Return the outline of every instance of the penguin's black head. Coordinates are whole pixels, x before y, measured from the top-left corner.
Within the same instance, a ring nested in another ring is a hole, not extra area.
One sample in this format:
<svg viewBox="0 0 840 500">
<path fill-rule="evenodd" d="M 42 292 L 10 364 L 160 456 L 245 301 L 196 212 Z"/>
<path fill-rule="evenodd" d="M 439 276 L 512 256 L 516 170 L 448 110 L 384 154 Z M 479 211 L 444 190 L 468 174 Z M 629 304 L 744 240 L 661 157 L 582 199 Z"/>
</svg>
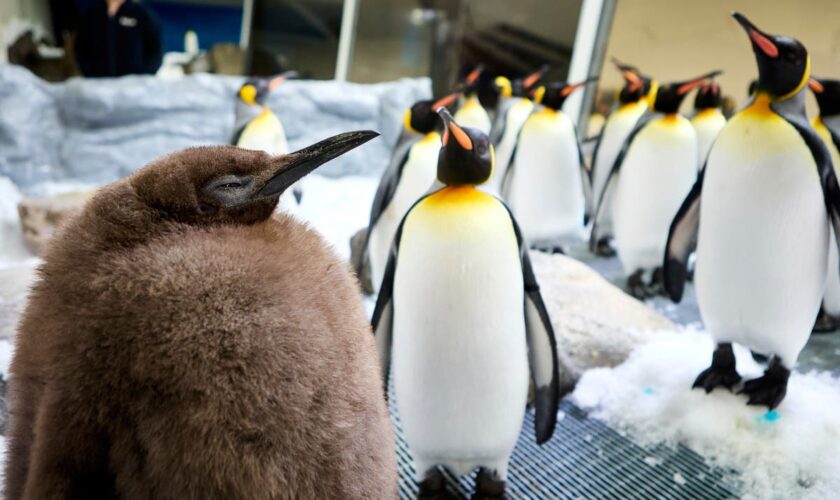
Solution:
<svg viewBox="0 0 840 500">
<path fill-rule="evenodd" d="M 652 83 L 652 79 L 641 74 L 637 68 L 633 66 L 624 64 L 614 58 L 612 62 L 622 74 L 625 83 L 619 93 L 618 99 L 620 103 L 624 104 L 636 102 L 643 98 L 649 93 Z"/>
<path fill-rule="evenodd" d="M 495 87 L 500 95 L 506 97 L 528 97 L 533 89 L 540 81 L 544 75 L 549 69 L 549 65 L 544 65 L 536 71 L 522 78 L 518 78 L 511 80 L 504 76 L 500 76 L 495 79 Z"/>
<path fill-rule="evenodd" d="M 766 34 L 753 25 L 748 19 L 735 11 L 732 15 L 744 29 L 749 37 L 754 51 L 759 73 L 757 92 L 765 92 L 775 99 L 787 99 L 801 90 L 808 81 L 810 70 L 809 56 L 804 46 L 797 40 L 786 36 Z"/>
<path fill-rule="evenodd" d="M 571 93 L 589 83 L 596 81 L 597 77 L 592 77 L 578 83 L 570 84 L 563 82 L 553 82 L 539 89 L 535 93 L 535 100 L 546 107 L 555 110 L 560 110 L 565 101 Z"/>
<path fill-rule="evenodd" d="M 459 89 L 463 94 L 467 95 L 478 92 L 479 88 L 479 79 L 483 72 L 483 65 L 480 64 L 469 73 L 467 75 L 459 86 Z"/>
<path fill-rule="evenodd" d="M 748 96 L 751 96 L 756 93 L 758 86 L 758 80 L 756 79 L 752 79 L 754 80 L 751 80 L 748 86 Z"/>
<path fill-rule="evenodd" d="M 169 155 L 155 161 L 132 176 L 129 181 L 141 203 L 147 207 L 157 222 L 173 221 L 198 225 L 210 225 L 222 223 L 252 223 L 267 219 L 273 212 L 282 193 L 295 182 L 324 163 L 357 147 L 379 135 L 371 131 L 356 131 L 337 135 L 295 152 L 285 155 L 273 156 L 261 151 L 243 149 L 232 146 L 224 146 L 189 148 Z"/>
<path fill-rule="evenodd" d="M 436 111 L 439 107 L 447 107 L 452 105 L 460 94 L 459 92 L 455 92 L 444 97 L 436 101 L 430 100 L 424 100 L 416 102 L 412 107 L 407 110 L 404 119 L 404 125 L 406 129 L 425 135 L 435 130 L 439 125 L 439 117 Z"/>
<path fill-rule="evenodd" d="M 840 80 L 820 79 L 813 77 L 809 81 L 809 86 L 816 98 L 818 104 L 821 117 L 828 117 L 840 114 Z"/>
<path fill-rule="evenodd" d="M 449 185 L 477 185 L 485 182 L 491 177 L 494 165 L 494 153 L 487 134 L 477 129 L 459 126 L 454 120 L 446 108 L 438 108 L 438 113 L 444 123 L 444 133 L 438 161 L 437 176 L 442 183 Z"/>
<path fill-rule="evenodd" d="M 260 106 L 264 105 L 269 93 L 287 80 L 295 78 L 299 75 L 294 71 L 288 71 L 271 78 L 252 78 L 247 80 L 240 88 L 238 92 L 238 96 L 245 104 Z"/>
<path fill-rule="evenodd" d="M 670 114 L 677 113 L 684 98 L 687 94 L 707 80 L 722 73 L 721 71 L 715 71 L 690 80 L 665 84 L 658 89 L 653 107 L 655 111 Z"/>
<path fill-rule="evenodd" d="M 712 109 L 721 107 L 722 99 L 719 85 L 714 82 L 709 82 L 703 84 L 699 87 L 695 98 L 694 107 L 697 110 Z"/>
</svg>

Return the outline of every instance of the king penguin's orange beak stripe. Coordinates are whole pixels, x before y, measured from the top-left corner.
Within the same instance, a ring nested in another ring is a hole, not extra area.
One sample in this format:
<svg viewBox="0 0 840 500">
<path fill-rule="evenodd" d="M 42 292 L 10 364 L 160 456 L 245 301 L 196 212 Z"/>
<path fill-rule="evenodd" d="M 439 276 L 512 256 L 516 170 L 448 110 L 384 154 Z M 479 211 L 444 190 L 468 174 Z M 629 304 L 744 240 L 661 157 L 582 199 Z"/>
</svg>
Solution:
<svg viewBox="0 0 840 500">
<path fill-rule="evenodd" d="M 810 78 L 808 84 L 811 90 L 816 93 L 823 93 L 824 89 L 823 85 L 820 82 L 813 78 Z"/>
<path fill-rule="evenodd" d="M 642 80 L 634 72 L 627 70 L 623 70 L 622 73 L 623 77 L 630 83 L 629 91 L 633 92 L 641 88 L 643 84 Z"/>
<path fill-rule="evenodd" d="M 482 71 L 482 67 L 480 66 L 479 66 L 469 73 L 465 80 L 467 84 L 472 84 L 477 80 L 480 75 Z"/>
<path fill-rule="evenodd" d="M 718 70 L 717 71 L 713 71 L 700 77 L 696 78 L 685 83 L 678 87 L 677 92 L 680 96 L 692 90 L 705 81 L 722 74 L 722 71 Z"/>
<path fill-rule="evenodd" d="M 523 86 L 526 90 L 531 87 L 538 82 L 544 73 L 546 69 L 541 69 L 531 74 L 523 80 Z"/>
<path fill-rule="evenodd" d="M 432 104 L 432 109 L 436 110 L 441 107 L 447 107 L 453 104 L 456 99 L 460 94 L 460 92 L 455 92 L 440 99 Z"/>
<path fill-rule="evenodd" d="M 284 76 L 279 76 L 270 80 L 268 87 L 270 91 L 273 90 L 286 81 L 286 77 Z"/>
<path fill-rule="evenodd" d="M 773 58 L 777 57 L 779 53 L 778 49 L 774 43 L 768 38 L 755 30 L 751 29 L 749 35 L 751 39 L 762 51 L 766 55 Z"/>
<path fill-rule="evenodd" d="M 457 125 L 453 121 L 449 125 L 449 130 L 455 138 L 458 143 L 463 149 L 468 150 L 472 150 L 473 146 L 472 142 L 468 135 Z"/>
</svg>

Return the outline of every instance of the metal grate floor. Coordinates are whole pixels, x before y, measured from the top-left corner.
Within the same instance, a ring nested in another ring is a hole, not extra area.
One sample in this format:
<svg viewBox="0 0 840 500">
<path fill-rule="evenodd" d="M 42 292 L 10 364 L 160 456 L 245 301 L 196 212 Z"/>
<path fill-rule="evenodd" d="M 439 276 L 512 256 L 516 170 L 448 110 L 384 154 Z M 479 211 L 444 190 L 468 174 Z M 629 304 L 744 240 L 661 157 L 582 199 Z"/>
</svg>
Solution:
<svg viewBox="0 0 840 500">
<path fill-rule="evenodd" d="M 702 457 L 684 446 L 673 448 L 662 445 L 646 449 L 639 446 L 598 420 L 590 419 L 583 411 L 566 400 L 560 405 L 564 416 L 558 423 L 553 439 L 541 448 L 534 441 L 534 411 L 527 412 L 521 435 L 511 459 L 507 490 L 510 499 L 642 499 L 657 498 L 704 499 L 725 499 L 738 497 L 723 483 L 723 473 L 705 464 Z M 390 408 L 396 431 L 401 499 L 415 498 L 417 492 L 411 455 L 403 436 L 393 397 Z M 445 471 L 450 490 L 460 498 L 468 498 L 473 489 L 474 475 L 456 478 Z"/>
</svg>

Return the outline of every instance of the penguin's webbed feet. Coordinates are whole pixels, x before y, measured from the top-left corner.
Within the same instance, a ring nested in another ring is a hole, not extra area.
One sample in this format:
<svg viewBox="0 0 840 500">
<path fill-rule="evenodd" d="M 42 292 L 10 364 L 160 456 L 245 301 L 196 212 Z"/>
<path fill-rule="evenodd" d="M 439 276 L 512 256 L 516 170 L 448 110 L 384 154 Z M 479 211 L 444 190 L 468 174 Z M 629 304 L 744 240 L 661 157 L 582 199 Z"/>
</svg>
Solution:
<svg viewBox="0 0 840 500">
<path fill-rule="evenodd" d="M 426 472 L 423 481 L 419 482 L 418 500 L 454 500 L 458 498 L 447 489 L 445 477 L 438 467 L 433 467 Z"/>
<path fill-rule="evenodd" d="M 741 376 L 736 372 L 736 364 L 734 354 L 731 343 L 720 343 L 717 347 L 713 355 L 712 363 L 710 367 L 700 373 L 693 384 L 692 388 L 703 388 L 707 394 L 712 392 L 717 387 L 724 387 L 730 390 L 741 380 Z"/>
<path fill-rule="evenodd" d="M 644 271 L 640 269 L 628 276 L 626 285 L 628 293 L 637 299 L 642 300 L 648 297 L 648 287 L 643 278 Z"/>
<path fill-rule="evenodd" d="M 562 245 L 549 243 L 537 243 L 532 245 L 532 249 L 538 251 L 549 254 L 558 254 L 565 255 L 565 251 Z"/>
<path fill-rule="evenodd" d="M 778 357 L 774 357 L 771 361 L 769 366 L 763 376 L 746 382 L 738 393 L 748 395 L 748 405 L 763 405 L 772 410 L 779 405 L 786 395 L 787 386 L 791 371 L 786 368 Z"/>
<path fill-rule="evenodd" d="M 506 482 L 498 477 L 494 472 L 486 468 L 480 468 L 475 483 L 475 490 L 472 496 L 472 500 L 503 500 L 507 498 L 505 492 Z"/>
<path fill-rule="evenodd" d="M 594 251 L 595 255 L 602 257 L 612 257 L 616 255 L 615 249 L 611 246 L 609 237 L 603 237 L 597 241 Z"/>
<path fill-rule="evenodd" d="M 653 297 L 665 294 L 664 284 L 663 271 L 662 267 L 657 267 L 653 272 L 649 283 L 646 288 L 646 292 L 648 297 Z"/>
<path fill-rule="evenodd" d="M 835 331 L 839 327 L 837 319 L 830 315 L 821 307 L 817 318 L 813 328 L 812 332 L 817 334 L 828 333 Z"/>
</svg>

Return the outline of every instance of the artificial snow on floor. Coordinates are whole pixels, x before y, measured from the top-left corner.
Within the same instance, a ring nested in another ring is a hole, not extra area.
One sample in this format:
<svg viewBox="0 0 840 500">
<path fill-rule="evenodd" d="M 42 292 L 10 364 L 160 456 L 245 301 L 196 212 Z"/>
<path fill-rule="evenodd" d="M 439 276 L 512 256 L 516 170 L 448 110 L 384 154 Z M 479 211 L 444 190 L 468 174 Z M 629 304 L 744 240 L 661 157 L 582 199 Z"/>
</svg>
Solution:
<svg viewBox="0 0 840 500">
<path fill-rule="evenodd" d="M 726 476 L 732 487 L 746 498 L 836 498 L 840 487 L 840 380 L 827 373 L 792 373 L 786 398 L 775 411 L 768 412 L 766 408 L 747 406 L 745 397 L 720 388 L 707 396 L 704 391 L 690 389 L 695 377 L 710 364 L 713 342 L 704 332 L 688 331 L 668 332 L 633 352 L 626 362 L 614 368 L 595 369 L 585 373 L 572 396 L 574 402 L 595 417 L 604 420 L 644 446 L 662 443 L 683 444 L 703 455 L 713 465 L 731 473 Z M 753 361 L 748 351 L 736 346 L 737 369 L 745 380 L 761 375 L 763 368 Z M 679 484 L 687 484 L 693 478 L 682 476 L 673 478 Z"/>
</svg>

